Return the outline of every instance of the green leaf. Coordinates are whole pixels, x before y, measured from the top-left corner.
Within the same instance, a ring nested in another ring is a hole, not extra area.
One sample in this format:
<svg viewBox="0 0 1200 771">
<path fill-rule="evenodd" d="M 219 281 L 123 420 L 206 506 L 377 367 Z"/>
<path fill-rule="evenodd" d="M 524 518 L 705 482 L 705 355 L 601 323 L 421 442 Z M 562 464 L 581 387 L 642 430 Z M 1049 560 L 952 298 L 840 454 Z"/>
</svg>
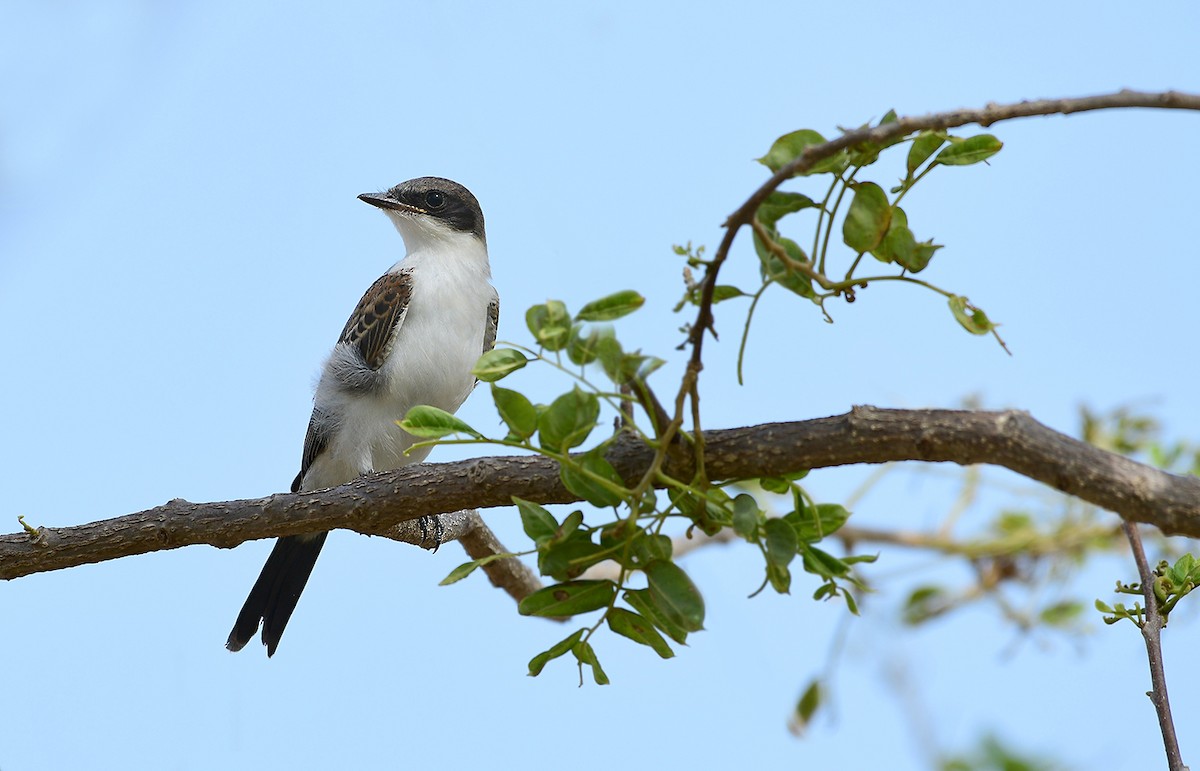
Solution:
<svg viewBox="0 0 1200 771">
<path fill-rule="evenodd" d="M 1076 601 L 1061 601 L 1043 609 L 1039 614 L 1041 621 L 1051 626 L 1066 627 L 1079 618 L 1084 609 L 1083 604 Z"/>
<path fill-rule="evenodd" d="M 572 647 L 572 653 L 580 663 L 590 666 L 592 670 L 594 682 L 598 685 L 607 685 L 610 681 L 600 664 L 592 647 L 588 642 L 581 641 Z"/>
<path fill-rule="evenodd" d="M 951 144 L 940 152 L 935 159 L 934 163 L 950 166 L 956 166 L 969 165 L 984 161 L 996 154 L 1002 149 L 1003 143 L 994 136 L 989 134 L 981 134 L 964 139 L 950 137 Z"/>
<path fill-rule="evenodd" d="M 649 589 L 628 590 L 621 597 L 633 608 L 676 642 L 682 645 L 685 644 L 688 632 L 660 609 L 655 603 Z"/>
<path fill-rule="evenodd" d="M 621 495 L 588 476 L 583 471 L 588 471 L 623 489 L 624 482 L 613 467 L 601 453 L 592 451 L 578 460 L 582 471 L 569 463 L 560 464 L 560 478 L 567 489 L 597 507 L 609 507 L 618 505 L 623 499 Z"/>
<path fill-rule="evenodd" d="M 774 142 L 766 155 L 756 160 L 776 172 L 789 163 L 800 156 L 807 147 L 825 143 L 824 137 L 816 131 L 808 129 L 801 129 L 780 137 Z M 839 172 L 848 166 L 848 157 L 846 151 L 842 150 L 832 156 L 814 164 L 804 175 L 832 172 Z"/>
<path fill-rule="evenodd" d="M 851 568 L 840 559 L 818 548 L 805 544 L 803 548 L 803 554 L 804 570 L 827 579 L 843 577 L 849 574 Z"/>
<path fill-rule="evenodd" d="M 823 136 L 814 130 L 802 129 L 784 135 L 775 140 L 767 154 L 756 160 L 766 166 L 774 173 L 801 155 L 806 147 L 822 144 L 826 141 Z"/>
<path fill-rule="evenodd" d="M 652 648 L 662 658 L 667 659 L 674 656 L 674 652 L 652 624 L 640 615 L 622 608 L 613 608 L 608 614 L 606 619 L 610 630 L 629 639 Z"/>
<path fill-rule="evenodd" d="M 823 695 L 819 680 L 813 680 L 807 687 L 796 705 L 796 721 L 801 729 L 810 723 L 812 718 L 821 704 Z"/>
<path fill-rule="evenodd" d="M 557 535 L 559 526 L 554 517 L 544 508 L 538 504 L 513 496 L 512 500 L 518 508 L 524 531 L 529 538 L 539 545 L 552 539 Z"/>
<path fill-rule="evenodd" d="M 539 440 L 542 448 L 557 452 L 563 452 L 584 442 L 595 426 L 599 415 L 599 398 L 593 393 L 582 391 L 576 386 L 573 390 L 557 397 L 538 419 Z"/>
<path fill-rule="evenodd" d="M 512 349 L 493 349 L 482 356 L 472 370 L 472 374 L 481 381 L 488 382 L 494 382 L 523 367 L 528 363 L 528 359 L 519 351 Z"/>
<path fill-rule="evenodd" d="M 933 245 L 931 241 L 917 244 L 915 237 L 907 226 L 907 216 L 901 207 L 892 207 L 892 218 L 885 236 L 877 248 L 871 251 L 872 255 L 884 262 L 895 262 L 911 272 L 919 272 L 924 269 L 940 245 Z"/>
<path fill-rule="evenodd" d="M 774 590 L 780 594 L 786 594 L 790 593 L 791 574 L 789 568 L 785 565 L 772 562 L 768 562 L 766 566 L 766 572 L 768 581 Z"/>
<path fill-rule="evenodd" d="M 564 538 L 557 537 L 539 545 L 538 562 L 539 572 L 558 581 L 564 581 L 576 578 L 593 565 L 604 560 L 607 556 L 602 547 L 592 541 L 590 533 L 585 531 L 576 531 Z"/>
<path fill-rule="evenodd" d="M 713 304 L 717 304 L 726 300 L 749 295 L 735 286 L 729 285 L 718 285 L 714 287 L 713 296 Z"/>
<path fill-rule="evenodd" d="M 689 632 L 702 630 L 705 611 L 702 596 L 685 572 L 672 561 L 658 560 L 645 565 L 645 570 L 651 599 L 664 615 L 681 628 Z"/>
<path fill-rule="evenodd" d="M 515 437 L 524 440 L 532 436 L 537 431 L 537 412 L 530 400 L 520 392 L 500 387 L 493 383 L 491 387 L 492 397 L 501 418 Z"/>
<path fill-rule="evenodd" d="M 481 566 L 483 560 L 473 560 L 460 565 L 450 572 L 439 584 L 439 586 L 446 586 L 460 581 L 468 576 L 477 568 Z"/>
<path fill-rule="evenodd" d="M 797 537 L 803 542 L 814 543 L 834 533 L 845 524 L 851 513 L 839 504 L 824 503 L 813 506 L 807 506 L 800 510 L 790 513 L 783 518 L 794 527 Z"/>
<path fill-rule="evenodd" d="M 760 260 L 760 273 L 764 279 L 773 281 L 802 297 L 809 298 L 814 297 L 811 280 L 801 273 L 791 270 L 783 260 L 769 249 L 756 232 L 753 238 L 756 253 Z M 776 233 L 772 233 L 774 242 L 783 248 L 788 257 L 797 262 L 808 262 L 807 256 L 795 241 L 780 236 Z"/>
<path fill-rule="evenodd" d="M 911 178 L 916 169 L 928 159 L 946 140 L 946 135 L 944 131 L 934 131 L 926 130 L 917 135 L 910 147 L 907 160 L 907 174 Z"/>
<path fill-rule="evenodd" d="M 636 536 L 631 545 L 631 556 L 636 566 L 641 567 L 647 565 L 656 560 L 669 560 L 673 552 L 673 546 L 670 537 L 660 534 L 651 534 L 643 531 L 640 535 Z"/>
<path fill-rule="evenodd" d="M 606 326 L 594 327 L 586 327 L 582 324 L 576 324 L 572 327 L 567 349 L 569 359 L 576 365 L 583 366 L 594 362 L 599 354 L 601 340 L 608 339 L 613 339 L 614 334 L 612 329 Z M 584 333 L 585 328 L 587 332 L 586 337 Z"/>
<path fill-rule="evenodd" d="M 769 228 L 773 228 L 779 219 L 789 214 L 808 208 L 819 208 L 819 204 L 807 196 L 799 193 L 775 191 L 770 194 L 760 205 L 755 215 L 760 222 Z"/>
<path fill-rule="evenodd" d="M 991 331 L 994 327 L 983 311 L 970 305 L 969 301 L 963 296 L 954 295 L 949 298 L 948 303 L 956 320 L 970 333 L 978 335 L 984 335 Z"/>
<path fill-rule="evenodd" d="M 634 290 L 624 290 L 587 303 L 574 317 L 579 321 L 606 321 L 616 319 L 632 313 L 641 307 L 645 301 L 644 297 Z"/>
<path fill-rule="evenodd" d="M 929 585 L 918 587 L 909 595 L 902 612 L 902 619 L 905 624 L 916 625 L 928 620 L 943 611 L 946 607 L 945 596 L 945 590 L 938 586 Z"/>
<path fill-rule="evenodd" d="M 866 182 L 853 184 L 855 193 L 843 224 L 843 242 L 856 252 L 867 252 L 873 250 L 880 243 L 887 231 L 891 220 L 892 208 L 888 203 L 887 194 L 875 183 Z"/>
<path fill-rule="evenodd" d="M 479 439 L 484 439 L 483 435 L 476 431 L 465 422 L 446 411 L 426 405 L 419 405 L 411 408 L 402 420 L 396 421 L 397 425 L 407 432 L 418 437 L 437 438 L 454 433 L 466 434 Z"/>
<path fill-rule="evenodd" d="M 570 581 L 543 588 L 525 597 L 518 605 L 520 615 L 561 618 L 605 608 L 611 601 L 617 590 L 617 586 L 614 582 L 606 580 L 584 580 L 582 581 Z"/>
<path fill-rule="evenodd" d="M 532 306 L 526 313 L 526 322 L 530 331 L 541 346 L 549 351 L 558 351 L 565 347 L 569 339 L 572 324 L 570 315 L 562 301 L 550 300 L 545 304 Z"/>
<path fill-rule="evenodd" d="M 733 502 L 733 509 L 732 524 L 734 532 L 749 541 L 754 541 L 757 537 L 760 510 L 755 499 L 751 495 L 743 493 L 738 495 Z"/>
<path fill-rule="evenodd" d="M 538 654 L 531 659 L 528 666 L 530 676 L 538 676 L 549 661 L 562 656 L 571 650 L 582 637 L 587 629 L 579 629 L 546 651 Z"/>
<path fill-rule="evenodd" d="M 799 542 L 796 531 L 790 523 L 781 518 L 769 518 L 764 524 L 764 542 L 766 549 L 766 555 L 769 562 L 779 566 L 785 567 L 795 558 L 799 546 Z"/>
<path fill-rule="evenodd" d="M 791 484 L 789 480 L 783 477 L 763 477 L 758 480 L 760 485 L 765 491 L 778 494 L 783 494 L 789 492 L 791 488 Z"/>
</svg>

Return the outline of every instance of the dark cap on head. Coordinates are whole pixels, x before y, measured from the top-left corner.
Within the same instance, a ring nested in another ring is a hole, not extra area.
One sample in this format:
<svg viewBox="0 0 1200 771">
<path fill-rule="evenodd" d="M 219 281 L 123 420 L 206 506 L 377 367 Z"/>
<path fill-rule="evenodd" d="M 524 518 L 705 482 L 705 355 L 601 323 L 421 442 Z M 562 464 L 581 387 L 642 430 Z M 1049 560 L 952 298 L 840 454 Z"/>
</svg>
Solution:
<svg viewBox="0 0 1200 771">
<path fill-rule="evenodd" d="M 472 233 L 485 241 L 484 218 L 481 208 L 476 198 L 467 188 L 452 180 L 436 177 L 420 177 L 403 182 L 382 193 L 365 193 L 359 196 L 360 200 L 381 208 L 416 215 L 424 215 L 440 221 L 459 231 Z"/>
</svg>

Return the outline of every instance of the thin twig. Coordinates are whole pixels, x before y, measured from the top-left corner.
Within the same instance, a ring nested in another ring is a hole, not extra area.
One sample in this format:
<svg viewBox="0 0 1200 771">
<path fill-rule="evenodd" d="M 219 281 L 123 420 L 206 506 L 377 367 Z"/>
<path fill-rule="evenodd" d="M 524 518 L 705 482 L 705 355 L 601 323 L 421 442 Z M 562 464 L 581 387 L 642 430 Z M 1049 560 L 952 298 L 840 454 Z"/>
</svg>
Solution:
<svg viewBox="0 0 1200 771">
<path fill-rule="evenodd" d="M 1123 526 L 1136 562 L 1141 581 L 1141 588 L 1146 605 L 1145 617 L 1141 629 L 1147 650 L 1153 690 L 1147 693 L 1156 710 L 1170 771 L 1188 771 L 1182 760 L 1169 703 L 1161 643 L 1161 631 L 1164 625 L 1154 590 L 1155 577 L 1148 564 L 1136 523 L 1125 521 Z"/>
</svg>

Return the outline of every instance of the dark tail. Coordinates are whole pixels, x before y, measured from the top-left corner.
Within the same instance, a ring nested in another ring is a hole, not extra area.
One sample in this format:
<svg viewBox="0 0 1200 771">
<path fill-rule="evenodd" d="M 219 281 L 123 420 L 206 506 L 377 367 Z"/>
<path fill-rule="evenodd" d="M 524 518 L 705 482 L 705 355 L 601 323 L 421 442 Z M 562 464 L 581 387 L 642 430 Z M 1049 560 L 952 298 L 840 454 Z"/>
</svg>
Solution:
<svg viewBox="0 0 1200 771">
<path fill-rule="evenodd" d="M 239 651 L 254 636 L 262 621 L 262 639 L 269 657 L 273 655 L 288 621 L 308 580 L 328 533 L 322 533 L 311 536 L 292 536 L 279 538 L 242 608 L 225 646 L 231 651 Z"/>
</svg>

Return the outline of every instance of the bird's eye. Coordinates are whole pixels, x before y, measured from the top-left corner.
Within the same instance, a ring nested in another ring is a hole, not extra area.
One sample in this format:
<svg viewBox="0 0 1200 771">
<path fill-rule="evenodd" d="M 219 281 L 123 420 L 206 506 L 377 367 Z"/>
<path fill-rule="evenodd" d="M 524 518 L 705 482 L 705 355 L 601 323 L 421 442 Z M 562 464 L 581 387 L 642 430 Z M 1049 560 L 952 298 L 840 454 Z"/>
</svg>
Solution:
<svg viewBox="0 0 1200 771">
<path fill-rule="evenodd" d="M 446 201 L 445 194 L 440 191 L 432 190 L 425 193 L 424 200 L 427 206 L 432 209 L 438 209 L 444 206 Z"/>
</svg>

